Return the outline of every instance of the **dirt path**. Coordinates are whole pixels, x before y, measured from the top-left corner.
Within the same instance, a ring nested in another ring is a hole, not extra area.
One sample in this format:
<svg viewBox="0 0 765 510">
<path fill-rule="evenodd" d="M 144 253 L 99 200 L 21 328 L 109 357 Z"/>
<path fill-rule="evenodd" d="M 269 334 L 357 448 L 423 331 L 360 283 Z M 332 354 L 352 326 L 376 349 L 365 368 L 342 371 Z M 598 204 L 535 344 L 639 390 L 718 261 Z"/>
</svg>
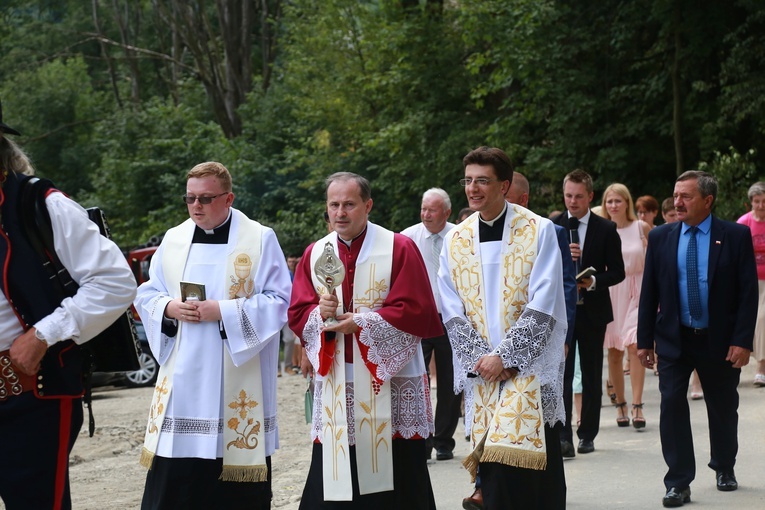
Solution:
<svg viewBox="0 0 765 510">
<path fill-rule="evenodd" d="M 70 458 L 73 505 L 76 509 L 92 510 L 139 508 L 142 495 L 146 470 L 138 464 L 152 388 L 128 389 L 106 387 L 94 391 L 94 410 L 97 428 L 93 438 L 87 437 L 87 418 Z M 308 429 L 304 419 L 304 393 L 308 382 L 301 377 L 286 375 L 278 380 L 278 416 L 280 432 L 280 446 L 273 458 L 273 498 L 272 508 L 297 509 L 298 503 L 310 462 L 310 447 Z"/>
</svg>

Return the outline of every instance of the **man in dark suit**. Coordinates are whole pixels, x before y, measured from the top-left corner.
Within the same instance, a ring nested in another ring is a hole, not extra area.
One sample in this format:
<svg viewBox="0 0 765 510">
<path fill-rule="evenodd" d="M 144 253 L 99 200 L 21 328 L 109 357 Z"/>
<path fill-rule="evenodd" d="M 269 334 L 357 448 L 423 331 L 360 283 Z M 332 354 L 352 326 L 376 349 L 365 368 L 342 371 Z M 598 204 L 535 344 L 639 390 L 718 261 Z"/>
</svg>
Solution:
<svg viewBox="0 0 765 510">
<path fill-rule="evenodd" d="M 741 368 L 748 363 L 752 346 L 758 303 L 758 283 L 751 234 L 747 227 L 718 219 L 710 214 L 717 192 L 717 181 L 707 172 L 690 171 L 678 176 L 674 190 L 674 202 L 679 222 L 658 227 L 649 234 L 639 313 L 637 337 L 639 358 L 644 366 L 651 368 L 655 362 L 654 342 L 659 361 L 661 404 L 660 432 L 663 455 L 668 467 L 664 480 L 667 491 L 663 499 L 664 507 L 676 507 L 690 501 L 690 484 L 695 477 L 695 461 L 688 404 L 686 396 L 690 374 L 696 368 L 702 385 L 708 412 L 711 449 L 710 469 L 716 470 L 717 490 L 732 491 L 738 487 L 734 472 L 737 449 L 738 397 L 737 389 Z"/>
<path fill-rule="evenodd" d="M 563 186 L 564 198 L 567 211 L 552 221 L 569 230 L 572 259 L 580 271 L 591 266 L 596 270 L 594 275 L 577 282 L 581 299 L 577 305 L 574 334 L 567 339 L 567 352 L 564 377 L 564 403 L 566 410 L 566 423 L 560 438 L 563 457 L 575 457 L 571 422 L 572 410 L 572 385 L 574 373 L 574 345 L 578 345 L 582 377 L 582 416 L 577 432 L 579 440 L 577 451 L 582 454 L 594 452 L 594 440 L 599 430 L 602 391 L 603 343 L 607 324 L 613 320 L 609 288 L 624 280 L 625 274 L 621 250 L 621 241 L 614 223 L 590 212 L 589 205 L 594 197 L 592 177 L 582 170 L 574 170 L 565 177 Z"/>
</svg>

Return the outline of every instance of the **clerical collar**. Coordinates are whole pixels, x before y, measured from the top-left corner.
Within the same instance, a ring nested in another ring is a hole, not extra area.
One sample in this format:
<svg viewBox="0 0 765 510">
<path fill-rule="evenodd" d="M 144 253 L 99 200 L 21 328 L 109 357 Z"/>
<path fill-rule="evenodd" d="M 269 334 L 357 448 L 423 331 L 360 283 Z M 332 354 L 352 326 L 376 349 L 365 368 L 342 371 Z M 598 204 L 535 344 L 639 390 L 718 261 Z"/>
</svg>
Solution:
<svg viewBox="0 0 765 510">
<path fill-rule="evenodd" d="M 195 227 L 192 243 L 205 244 L 227 244 L 228 242 L 230 228 L 231 222 L 232 212 L 229 208 L 229 213 L 227 219 L 220 225 L 210 230 L 203 229 L 198 226 Z"/>
<path fill-rule="evenodd" d="M 495 218 L 488 221 L 483 220 L 479 215 L 479 242 L 501 241 L 505 223 L 505 218 L 507 211 L 507 204 L 506 202 L 503 211 Z"/>
<path fill-rule="evenodd" d="M 501 218 L 504 218 L 506 210 L 507 210 L 507 202 L 504 202 L 504 205 L 502 210 L 498 216 L 493 219 L 488 221 L 483 219 L 479 213 L 479 220 L 484 223 L 488 225 L 490 227 L 494 226 L 495 222 Z"/>
<path fill-rule="evenodd" d="M 338 241 L 342 242 L 346 247 L 350 248 L 353 243 L 364 236 L 367 230 L 367 226 L 365 224 L 365 227 L 362 232 L 355 237 L 350 241 L 346 241 L 342 239 L 339 235 L 337 237 Z"/>
</svg>

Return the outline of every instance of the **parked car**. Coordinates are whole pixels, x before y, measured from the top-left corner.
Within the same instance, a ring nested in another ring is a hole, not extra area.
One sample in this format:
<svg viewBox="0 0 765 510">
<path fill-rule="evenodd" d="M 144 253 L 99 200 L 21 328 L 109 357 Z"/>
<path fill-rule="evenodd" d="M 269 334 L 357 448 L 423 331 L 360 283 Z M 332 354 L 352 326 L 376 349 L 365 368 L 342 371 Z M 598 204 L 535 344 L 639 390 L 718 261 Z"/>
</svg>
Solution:
<svg viewBox="0 0 765 510">
<path fill-rule="evenodd" d="M 131 387 L 153 386 L 158 376 L 159 366 L 152 354 L 137 310 L 132 307 L 136 329 L 142 351 L 139 357 L 140 369 L 132 372 L 118 373 L 94 372 L 91 379 L 93 387 L 101 386 L 116 385 Z M 154 236 L 145 244 L 128 252 L 126 256 L 138 285 L 140 285 L 149 279 L 149 271 L 151 259 L 158 248 L 163 236 Z"/>
<path fill-rule="evenodd" d="M 100 386 L 117 385 L 131 387 L 138 387 L 153 386 L 157 379 L 159 368 L 158 364 L 151 352 L 142 322 L 136 321 L 135 325 L 141 348 L 141 352 L 139 356 L 140 369 L 131 372 L 119 373 L 94 372 L 92 376 L 92 387 Z"/>
</svg>

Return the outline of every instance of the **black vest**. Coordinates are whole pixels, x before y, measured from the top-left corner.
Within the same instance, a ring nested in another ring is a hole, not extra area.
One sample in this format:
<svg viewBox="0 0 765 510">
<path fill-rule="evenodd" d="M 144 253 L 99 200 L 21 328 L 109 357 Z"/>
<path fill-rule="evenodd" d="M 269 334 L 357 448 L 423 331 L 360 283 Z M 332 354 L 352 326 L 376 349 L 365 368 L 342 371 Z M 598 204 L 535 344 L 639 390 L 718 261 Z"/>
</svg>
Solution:
<svg viewBox="0 0 765 510">
<path fill-rule="evenodd" d="M 0 265 L 3 269 L 2 276 L 2 290 L 8 300 L 13 305 L 24 324 L 25 329 L 51 313 L 60 304 L 48 275 L 42 266 L 39 256 L 29 243 L 19 220 L 21 214 L 31 214 L 31 211 L 20 211 L 20 197 L 21 185 L 30 177 L 12 173 L 7 176 L 0 193 L 0 211 L 3 231 L 0 235 Z"/>
<path fill-rule="evenodd" d="M 20 197 L 23 183 L 31 177 L 13 173 L 9 173 L 2 184 L 0 195 L 0 209 L 2 228 L 0 235 L 0 262 L 2 269 L 2 291 L 15 310 L 25 330 L 54 311 L 60 305 L 60 300 L 38 255 L 29 242 L 20 220 L 21 214 L 32 214 L 32 211 L 21 211 Z M 61 396 L 78 396 L 83 392 L 81 379 L 83 364 L 80 348 L 71 341 L 65 341 L 54 344 L 43 359 L 38 378 L 38 386 L 35 390 L 36 395 L 41 398 Z"/>
</svg>

